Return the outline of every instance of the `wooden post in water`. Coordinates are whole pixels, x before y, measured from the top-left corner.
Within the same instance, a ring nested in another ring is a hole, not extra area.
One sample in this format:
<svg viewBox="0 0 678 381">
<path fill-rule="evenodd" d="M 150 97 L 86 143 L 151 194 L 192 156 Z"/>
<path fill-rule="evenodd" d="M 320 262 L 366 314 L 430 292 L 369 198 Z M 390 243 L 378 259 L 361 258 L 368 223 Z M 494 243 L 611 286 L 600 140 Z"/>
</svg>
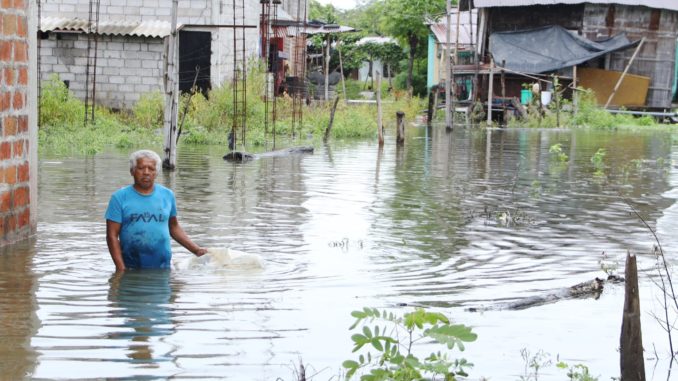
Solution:
<svg viewBox="0 0 678 381">
<path fill-rule="evenodd" d="M 404 144 L 404 117 L 405 113 L 401 111 L 397 111 L 396 115 L 397 117 L 397 135 L 396 142 L 399 146 Z"/>
<path fill-rule="evenodd" d="M 623 314 L 623 319 L 620 340 L 620 355 L 621 381 L 645 381 L 644 359 L 643 354 L 639 296 L 636 257 L 628 251 L 626 260 L 625 279 L 625 300 Z"/>
<path fill-rule="evenodd" d="M 383 127 L 382 118 L 381 94 L 381 74 L 378 70 L 376 73 L 377 87 L 376 95 L 377 109 L 377 118 L 378 140 L 380 147 L 384 145 Z"/>
<path fill-rule="evenodd" d="M 451 0 L 447 0 L 446 5 L 446 44 L 444 52 L 445 52 L 445 117 L 446 129 L 453 129 L 453 105 L 451 91 L 451 76 L 452 72 L 451 65 L 451 23 Z"/>
<path fill-rule="evenodd" d="M 428 105 L 427 114 L 427 126 L 431 126 L 434 113 L 435 101 L 435 94 L 437 93 L 438 89 L 438 85 L 433 85 L 429 93 Z"/>
<path fill-rule="evenodd" d="M 177 71 L 178 67 L 177 62 L 177 16 L 178 0 L 173 0 L 171 11 L 171 31 L 166 41 L 166 53 L 164 65 L 165 69 L 164 85 L 165 95 L 165 106 L 163 120 L 164 150 L 164 155 L 162 167 L 166 169 L 174 169 L 176 165 L 176 154 L 178 107 L 178 84 Z"/>
<path fill-rule="evenodd" d="M 333 106 L 331 110 L 330 119 L 324 135 L 323 142 L 326 143 L 329 139 L 329 138 L 333 124 L 333 122 L 337 105 L 339 100 L 339 99 L 338 95 L 335 99 Z"/>
<path fill-rule="evenodd" d="M 337 42 L 337 48 L 339 60 L 339 64 L 341 77 L 342 86 L 343 94 L 346 103 L 348 103 L 348 97 L 346 91 L 345 81 L 343 67 L 342 55 L 341 51 L 340 44 L 341 43 Z"/>
<path fill-rule="evenodd" d="M 488 128 L 492 123 L 492 109 L 493 87 L 493 79 L 494 81 L 493 75 L 494 61 L 491 57 L 490 62 L 489 72 L 488 81 L 489 79 L 488 88 L 487 113 L 487 122 Z"/>
<path fill-rule="evenodd" d="M 575 65 L 573 66 L 572 87 L 572 97 L 573 111 L 574 115 L 577 115 L 578 111 L 578 103 L 577 82 L 577 66 Z"/>
<path fill-rule="evenodd" d="M 501 85 L 501 91 L 502 101 L 501 99 L 502 107 L 502 121 L 503 125 L 506 125 L 506 119 L 507 121 L 506 114 L 507 112 L 505 99 L 506 99 L 505 73 L 505 60 L 502 60 L 500 77 Z"/>
</svg>

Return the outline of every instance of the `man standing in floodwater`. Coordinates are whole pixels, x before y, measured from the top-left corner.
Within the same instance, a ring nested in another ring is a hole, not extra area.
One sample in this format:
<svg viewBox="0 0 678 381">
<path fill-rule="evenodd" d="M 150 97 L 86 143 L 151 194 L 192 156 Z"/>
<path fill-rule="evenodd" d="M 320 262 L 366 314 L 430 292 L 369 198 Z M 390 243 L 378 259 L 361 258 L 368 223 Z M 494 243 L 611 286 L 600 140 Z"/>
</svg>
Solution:
<svg viewBox="0 0 678 381">
<path fill-rule="evenodd" d="M 174 194 L 170 189 L 155 183 L 158 168 L 161 164 L 161 159 L 155 152 L 148 150 L 140 150 L 131 154 L 129 160 L 131 174 L 135 182 L 113 193 L 105 214 L 106 222 L 106 238 L 109 251 L 118 272 L 128 269 L 169 269 L 171 265 L 171 244 L 170 237 L 197 256 L 201 256 L 208 251 L 194 243 L 183 230 L 178 221 Z"/>
</svg>

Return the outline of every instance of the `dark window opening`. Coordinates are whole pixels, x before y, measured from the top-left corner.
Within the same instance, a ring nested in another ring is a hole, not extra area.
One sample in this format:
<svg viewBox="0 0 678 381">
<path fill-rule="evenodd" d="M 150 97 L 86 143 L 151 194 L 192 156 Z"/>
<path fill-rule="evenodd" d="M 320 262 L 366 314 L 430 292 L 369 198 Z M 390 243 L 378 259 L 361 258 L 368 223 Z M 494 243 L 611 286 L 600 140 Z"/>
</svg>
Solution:
<svg viewBox="0 0 678 381">
<path fill-rule="evenodd" d="M 197 90 L 206 96 L 211 88 L 210 74 L 211 58 L 211 32 L 181 31 L 179 35 L 179 88 L 181 93 L 190 92 L 195 80 Z"/>
</svg>

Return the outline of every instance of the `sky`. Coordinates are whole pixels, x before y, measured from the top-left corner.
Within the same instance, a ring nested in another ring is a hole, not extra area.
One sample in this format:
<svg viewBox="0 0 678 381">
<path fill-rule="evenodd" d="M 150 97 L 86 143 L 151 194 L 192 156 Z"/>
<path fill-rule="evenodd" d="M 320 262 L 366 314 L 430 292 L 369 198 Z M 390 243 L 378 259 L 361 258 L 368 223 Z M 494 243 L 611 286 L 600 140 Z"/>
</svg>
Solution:
<svg viewBox="0 0 678 381">
<path fill-rule="evenodd" d="M 335 8 L 344 10 L 354 8 L 356 5 L 356 0 L 318 0 L 318 2 L 324 5 L 330 4 L 334 5 Z"/>
</svg>

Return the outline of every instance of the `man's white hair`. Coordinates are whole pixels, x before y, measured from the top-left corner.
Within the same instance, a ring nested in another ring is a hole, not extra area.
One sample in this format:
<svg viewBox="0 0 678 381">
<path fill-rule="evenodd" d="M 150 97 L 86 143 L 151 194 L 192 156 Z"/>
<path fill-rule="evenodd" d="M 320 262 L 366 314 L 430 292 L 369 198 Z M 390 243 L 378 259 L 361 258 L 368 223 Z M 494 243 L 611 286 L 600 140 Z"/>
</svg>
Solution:
<svg viewBox="0 0 678 381">
<path fill-rule="evenodd" d="M 129 158 L 130 171 L 134 170 L 137 164 L 138 160 L 142 158 L 146 158 L 154 160 L 156 164 L 156 170 L 159 170 L 161 166 L 161 159 L 159 155 L 155 152 L 150 150 L 139 150 L 132 153 Z"/>
</svg>

